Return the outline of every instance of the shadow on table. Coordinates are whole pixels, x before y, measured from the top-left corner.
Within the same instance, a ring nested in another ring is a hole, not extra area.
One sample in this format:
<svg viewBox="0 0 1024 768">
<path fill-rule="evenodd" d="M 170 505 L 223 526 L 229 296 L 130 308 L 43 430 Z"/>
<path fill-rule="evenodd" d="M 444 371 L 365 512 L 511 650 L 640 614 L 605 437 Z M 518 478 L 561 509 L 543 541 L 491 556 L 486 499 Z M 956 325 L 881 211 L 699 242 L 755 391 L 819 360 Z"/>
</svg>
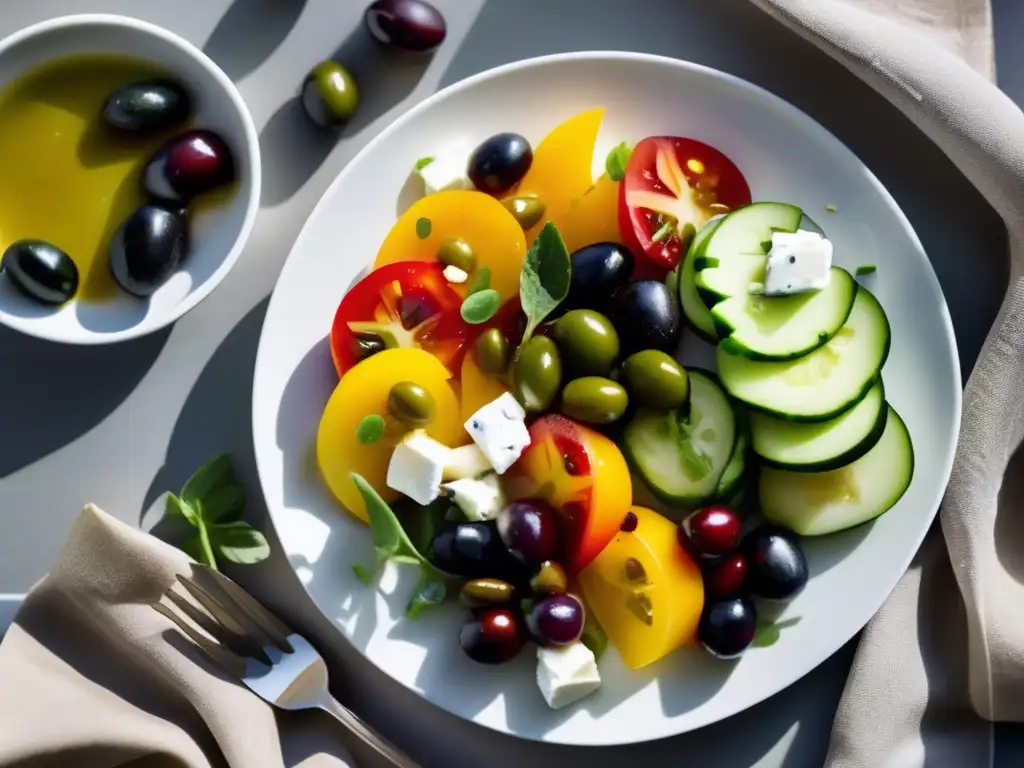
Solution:
<svg viewBox="0 0 1024 768">
<path fill-rule="evenodd" d="M 0 479 L 5 477 L 61 448 L 99 424 L 129 396 L 158 357 L 170 333 L 168 328 L 139 339 L 103 346 L 75 346 L 41 341 L 6 328 L 0 328 L 0 414 L 3 438 L 0 442 Z"/>
<path fill-rule="evenodd" d="M 251 73 L 273 54 L 295 26 L 306 4 L 306 0 L 234 0 L 219 21 L 203 47 L 203 51 L 220 66 L 231 79 L 237 81 Z"/>
</svg>

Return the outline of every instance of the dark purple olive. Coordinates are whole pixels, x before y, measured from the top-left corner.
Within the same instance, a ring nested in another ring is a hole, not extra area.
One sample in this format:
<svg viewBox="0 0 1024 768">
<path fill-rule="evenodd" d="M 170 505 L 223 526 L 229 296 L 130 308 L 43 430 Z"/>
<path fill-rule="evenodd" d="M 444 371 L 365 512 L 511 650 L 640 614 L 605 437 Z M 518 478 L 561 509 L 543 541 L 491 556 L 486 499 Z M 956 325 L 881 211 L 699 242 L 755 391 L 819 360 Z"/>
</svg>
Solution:
<svg viewBox="0 0 1024 768">
<path fill-rule="evenodd" d="M 73 260 L 61 249 L 45 241 L 27 239 L 14 242 L 4 252 L 0 266 L 3 272 L 23 294 L 34 300 L 47 305 L 60 305 L 74 297 L 79 285 L 79 272 Z"/>
<path fill-rule="evenodd" d="M 532 635 L 543 645 L 567 645 L 579 640 L 585 621 L 585 612 L 582 603 L 572 594 L 558 594 L 544 598 L 534 604 L 527 618 L 527 623 Z"/>
<path fill-rule="evenodd" d="M 715 600 L 735 597 L 743 592 L 747 566 L 745 558 L 740 553 L 734 553 L 702 564 L 702 575 L 705 592 L 708 597 Z"/>
<path fill-rule="evenodd" d="M 739 543 L 742 529 L 742 521 L 733 511 L 726 507 L 716 505 L 697 510 L 683 519 L 680 526 L 680 536 L 684 545 L 694 557 L 703 558 L 718 557 L 732 552 Z"/>
<path fill-rule="evenodd" d="M 504 508 L 497 517 L 497 528 L 502 541 L 512 555 L 526 565 L 538 566 L 545 561 L 555 559 L 558 552 L 560 517 L 546 502 L 532 500 L 513 503 Z"/>
<path fill-rule="evenodd" d="M 501 133 L 490 137 L 480 144 L 470 156 L 467 172 L 470 179 L 478 190 L 497 196 L 503 195 L 515 186 L 527 173 L 532 163 L 533 153 L 529 142 L 521 135 L 514 133 Z"/>
<path fill-rule="evenodd" d="M 170 140 L 155 154 L 146 167 L 143 182 L 146 193 L 157 200 L 186 203 L 197 196 L 229 183 L 235 179 L 235 162 L 230 149 L 221 137 L 209 130 L 194 130 L 182 134 Z"/>
<path fill-rule="evenodd" d="M 679 301 L 662 281 L 645 280 L 628 284 L 618 293 L 610 316 L 621 340 L 621 354 L 624 359 L 634 352 L 654 348 L 671 354 L 675 350 L 681 333 L 681 321 Z"/>
<path fill-rule="evenodd" d="M 459 637 L 460 646 L 469 658 L 483 664 L 498 664 L 513 660 L 525 643 L 525 635 L 512 611 L 504 608 L 496 608 L 481 613 L 469 621 L 462 627 Z"/>
<path fill-rule="evenodd" d="M 144 205 L 131 214 L 116 232 L 110 245 L 109 256 L 111 270 L 118 283 L 128 292 L 141 297 L 149 296 L 163 284 L 186 256 L 189 240 L 187 214 L 184 210 L 171 210 L 155 205 Z"/>
<path fill-rule="evenodd" d="M 705 606 L 698 627 L 698 638 L 703 647 L 714 656 L 723 659 L 731 659 L 740 656 L 751 644 L 755 636 L 757 620 L 755 606 L 748 597 L 737 597 L 730 599 L 712 602 Z"/>
<path fill-rule="evenodd" d="M 447 573 L 469 579 L 490 577 L 504 580 L 514 584 L 528 578 L 530 574 L 525 569 L 507 550 L 500 537 L 495 522 L 447 522 L 441 525 L 433 540 L 429 559 L 437 568 Z"/>
<path fill-rule="evenodd" d="M 801 592 L 808 580 L 808 570 L 806 560 L 795 534 L 780 526 L 764 525 L 753 530 L 744 537 L 740 545 L 740 550 L 747 562 L 746 585 L 751 594 L 762 599 L 776 601 L 788 601 Z"/>
<path fill-rule="evenodd" d="M 187 121 L 191 113 L 191 99 L 186 90 L 177 82 L 167 79 L 154 79 L 125 85 L 113 93 L 104 104 L 102 115 L 105 122 L 114 129 L 135 134 L 145 134 L 159 132 L 179 125 Z"/>
<path fill-rule="evenodd" d="M 627 283 L 634 269 L 635 259 L 632 253 L 624 246 L 610 242 L 602 242 L 586 246 L 572 253 L 572 272 L 569 290 L 566 298 L 559 307 L 556 314 L 582 308 L 600 310 L 607 309 L 616 293 Z"/>
<path fill-rule="evenodd" d="M 436 49 L 444 41 L 446 34 L 446 23 L 442 14 L 431 4 L 422 0 L 377 0 L 366 9 L 364 17 L 366 25 L 371 34 L 378 42 L 406 52 L 421 53 L 428 53 Z"/>
</svg>

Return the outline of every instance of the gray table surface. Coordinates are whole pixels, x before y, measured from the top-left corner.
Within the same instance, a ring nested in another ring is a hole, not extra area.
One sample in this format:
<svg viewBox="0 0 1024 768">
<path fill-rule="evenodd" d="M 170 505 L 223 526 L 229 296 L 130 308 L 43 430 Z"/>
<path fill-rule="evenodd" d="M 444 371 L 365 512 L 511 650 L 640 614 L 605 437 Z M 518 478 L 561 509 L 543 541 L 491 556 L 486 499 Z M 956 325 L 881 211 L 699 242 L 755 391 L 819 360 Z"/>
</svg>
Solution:
<svg viewBox="0 0 1024 768">
<path fill-rule="evenodd" d="M 996 310 L 1005 278 L 999 258 L 1005 247 L 1005 232 L 997 216 L 945 158 L 901 116 L 839 65 L 773 23 L 743 0 L 436 0 L 449 20 L 449 40 L 424 69 L 390 65 L 365 48 L 356 32 L 364 3 L 347 0 L 40 0 L 0 3 L 0 36 L 45 18 L 87 11 L 131 14 L 163 25 L 200 45 L 237 82 L 259 128 L 264 167 L 263 207 L 244 257 L 215 294 L 173 328 L 135 342 L 93 350 L 40 343 L 0 327 L 0 594 L 0 628 L 6 625 L 21 593 L 45 572 L 82 503 L 92 501 L 123 520 L 148 525 L 146 510 L 162 491 L 179 487 L 190 471 L 219 451 L 230 450 L 254 498 L 247 513 L 255 523 L 267 523 L 259 498 L 250 427 L 251 383 L 255 353 L 269 294 L 295 237 L 316 201 L 346 162 L 388 122 L 437 89 L 495 65 L 539 54 L 588 49 L 641 50 L 695 61 L 744 77 L 790 100 L 839 136 L 881 178 L 912 221 L 944 286 L 957 333 L 963 371 L 969 371 Z M 367 664 L 347 645 L 337 649 L 342 697 L 429 768 L 613 766 L 628 761 L 647 766 L 694 765 L 731 768 L 820 766 L 854 646 L 852 642 L 814 672 L 757 708 L 699 732 L 639 746 L 594 750 L 528 743 L 491 733 L 439 711 Z M 365 101 L 355 123 L 340 141 L 325 143 L 308 130 L 290 101 L 309 66 L 340 49 L 362 82 Z M 321 623 L 283 557 L 231 573 L 303 627 Z M 1024 55 L 1017 41 L 1024 30 L 1024 5 L 1017 0 L 995 0 L 1001 87 L 1024 104 Z M 1015 727 L 998 727 L 997 766 L 1024 763 L 1024 738 Z"/>
</svg>

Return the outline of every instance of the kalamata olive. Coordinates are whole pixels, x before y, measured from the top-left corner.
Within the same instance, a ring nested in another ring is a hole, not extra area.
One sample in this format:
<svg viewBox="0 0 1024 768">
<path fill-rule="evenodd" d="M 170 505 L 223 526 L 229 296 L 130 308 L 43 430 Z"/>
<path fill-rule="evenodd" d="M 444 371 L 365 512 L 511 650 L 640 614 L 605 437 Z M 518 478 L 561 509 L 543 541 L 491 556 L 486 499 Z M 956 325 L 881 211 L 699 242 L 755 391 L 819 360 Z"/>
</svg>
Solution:
<svg viewBox="0 0 1024 768">
<path fill-rule="evenodd" d="M 528 412 L 541 412 L 547 409 L 558 393 L 562 379 L 562 366 L 558 348 L 552 339 L 544 336 L 534 336 L 520 348 L 519 355 L 513 366 L 513 381 L 516 397 Z"/>
<path fill-rule="evenodd" d="M 672 410 L 684 404 L 689 399 L 689 380 L 687 372 L 674 358 L 660 350 L 649 349 L 634 353 L 627 358 L 621 367 L 621 376 L 633 399 L 637 404 L 658 410 Z"/>
<path fill-rule="evenodd" d="M 571 380 L 562 391 L 561 412 L 572 419 L 585 423 L 599 425 L 610 424 L 622 417 L 628 407 L 629 399 L 625 389 L 618 383 L 606 378 L 594 376 L 589 376 Z"/>
<path fill-rule="evenodd" d="M 493 376 L 503 375 L 507 371 L 510 361 L 511 351 L 508 343 L 503 333 L 498 328 L 491 328 L 480 335 L 475 342 L 474 353 L 477 364 L 486 373 Z"/>
<path fill-rule="evenodd" d="M 698 638 L 703 647 L 714 656 L 723 659 L 731 659 L 740 656 L 751 644 L 755 636 L 757 619 L 756 609 L 752 601 L 746 597 L 737 597 L 729 599 L 707 603 L 698 624 Z"/>
<path fill-rule="evenodd" d="M 388 413 L 396 419 L 412 426 L 421 427 L 427 425 L 433 420 L 436 409 L 434 398 L 427 389 L 413 382 L 397 382 L 388 393 L 387 406 Z"/>
<path fill-rule="evenodd" d="M 582 633 L 585 620 L 585 613 L 582 603 L 572 594 L 559 594 L 547 597 L 534 604 L 527 618 L 527 624 L 531 633 L 542 645 L 567 645 L 577 641 Z"/>
<path fill-rule="evenodd" d="M 624 246 L 610 242 L 601 242 L 584 247 L 573 253 L 571 258 L 572 272 L 568 294 L 558 311 L 567 311 L 580 308 L 588 308 L 600 310 L 609 308 L 612 299 L 621 288 L 626 285 L 634 269 L 635 259 L 632 253 Z"/>
<path fill-rule="evenodd" d="M 158 132 L 183 124 L 190 116 L 192 107 L 190 95 L 181 84 L 169 79 L 159 78 L 127 84 L 116 91 L 105 102 L 102 113 L 104 121 L 111 127 L 118 130 L 138 134 L 145 134 Z"/>
<path fill-rule="evenodd" d="M 197 196 L 234 181 L 235 163 L 230 149 L 221 137 L 209 130 L 193 130 L 182 134 L 172 139 L 157 151 L 146 167 L 143 182 L 146 193 L 155 199 L 180 203 L 186 203 Z"/>
<path fill-rule="evenodd" d="M 490 578 L 480 578 L 466 582 L 460 592 L 460 601 L 464 606 L 474 609 L 491 607 L 510 602 L 515 592 L 514 586 L 500 579 Z"/>
<path fill-rule="evenodd" d="M 533 591 L 540 594 L 561 594 L 567 591 L 568 585 L 568 579 L 565 569 L 558 563 L 547 559 L 540 566 L 530 581 L 530 586 Z"/>
<path fill-rule="evenodd" d="M 634 532 L 638 526 L 638 516 L 632 511 L 627 512 L 621 525 L 620 526 L 620 531 L 628 533 Z"/>
<path fill-rule="evenodd" d="M 802 591 L 808 581 L 808 570 L 806 560 L 795 534 L 784 528 L 772 525 L 763 525 L 748 533 L 740 544 L 740 550 L 747 562 L 746 585 L 751 594 L 762 599 L 774 601 L 788 601 Z"/>
<path fill-rule="evenodd" d="M 536 565 L 554 558 L 558 551 L 559 543 L 559 514 L 545 502 L 532 500 L 511 503 L 500 512 L 497 518 L 497 528 L 502 541 L 511 554 L 525 564 Z"/>
<path fill-rule="evenodd" d="M 702 568 L 703 581 L 706 594 L 712 599 L 718 600 L 734 597 L 742 593 L 747 569 L 746 559 L 740 553 L 733 553 L 705 563 Z"/>
<path fill-rule="evenodd" d="M 45 241 L 29 239 L 13 242 L 4 252 L 0 267 L 18 289 L 28 297 L 44 304 L 59 305 L 73 298 L 79 286 L 79 275 L 76 265 L 64 251 Z"/>
<path fill-rule="evenodd" d="M 557 320 L 553 329 L 553 337 L 558 346 L 566 378 L 575 378 L 587 376 L 608 376 L 619 354 L 620 345 L 618 335 L 613 325 L 604 315 L 590 309 L 577 309 L 569 312 Z"/>
<path fill-rule="evenodd" d="M 455 237 L 444 238 L 438 248 L 437 257 L 440 262 L 448 266 L 453 266 L 467 273 L 472 273 L 476 266 L 476 259 L 471 247 L 463 238 Z"/>
<path fill-rule="evenodd" d="M 546 213 L 546 205 L 537 195 L 524 195 L 507 197 L 501 201 L 502 205 L 514 216 L 524 231 L 528 230 L 537 225 Z"/>
<path fill-rule="evenodd" d="M 740 541 L 742 522 L 731 509 L 721 506 L 710 506 L 694 512 L 684 518 L 680 526 L 680 537 L 685 547 L 697 558 L 713 558 L 728 554 L 736 548 Z"/>
<path fill-rule="evenodd" d="M 445 522 L 439 528 L 432 542 L 429 560 L 441 571 L 469 579 L 491 577 L 498 578 L 517 584 L 530 576 L 519 561 L 510 554 L 499 536 L 496 524 L 492 521 L 482 522 Z"/>
<path fill-rule="evenodd" d="M 618 332 L 624 356 L 646 349 L 656 349 L 671 353 L 678 344 L 681 331 L 681 324 L 679 303 L 662 281 L 644 280 L 629 284 L 619 292 L 610 316 Z"/>
<path fill-rule="evenodd" d="M 495 608 L 482 613 L 467 622 L 461 629 L 459 638 L 461 649 L 474 661 L 487 664 L 498 664 L 513 660 L 525 644 L 526 634 L 522 630 L 513 612 L 505 608 Z"/>
<path fill-rule="evenodd" d="M 301 104 L 306 115 L 318 126 L 324 128 L 336 128 L 346 123 L 355 113 L 359 104 L 359 90 L 355 80 L 348 70 L 335 61 L 327 60 L 316 65 L 307 75 L 303 83 L 300 95 Z"/>
<path fill-rule="evenodd" d="M 500 133 L 488 138 L 477 147 L 470 157 L 468 165 L 468 176 L 478 190 L 497 196 L 503 195 L 518 183 L 526 174 L 532 164 L 533 154 L 530 144 L 523 136 L 515 133 Z"/>
<path fill-rule="evenodd" d="M 446 35 L 446 24 L 443 16 L 434 6 L 423 0 L 377 0 L 366 9 L 364 17 L 366 25 L 371 34 L 378 42 L 406 52 L 421 53 L 429 53 L 441 45 Z"/>
<path fill-rule="evenodd" d="M 187 255 L 189 240 L 187 212 L 183 210 L 172 210 L 156 205 L 143 205 L 129 216 L 114 235 L 109 250 L 109 260 L 112 273 L 119 284 L 128 292 L 141 297 L 151 295 L 166 281 Z"/>
</svg>

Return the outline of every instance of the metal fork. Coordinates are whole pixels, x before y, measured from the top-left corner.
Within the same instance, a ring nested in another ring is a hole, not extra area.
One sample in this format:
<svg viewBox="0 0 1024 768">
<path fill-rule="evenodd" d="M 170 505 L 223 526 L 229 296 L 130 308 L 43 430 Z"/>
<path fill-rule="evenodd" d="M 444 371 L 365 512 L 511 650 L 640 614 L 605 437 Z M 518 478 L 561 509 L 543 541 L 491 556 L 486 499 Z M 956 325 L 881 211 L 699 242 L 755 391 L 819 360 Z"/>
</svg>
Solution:
<svg viewBox="0 0 1024 768">
<path fill-rule="evenodd" d="M 320 709 L 332 715 L 353 735 L 397 768 L 421 768 L 329 693 L 327 667 L 319 653 L 305 638 L 291 631 L 276 617 L 236 584 L 218 572 L 200 564 L 194 564 L 192 579 L 179 575 L 178 580 L 189 598 L 173 587 L 164 594 L 165 601 L 157 602 L 152 607 L 175 624 L 182 632 L 210 657 L 271 705 L 286 710 Z"/>
</svg>

